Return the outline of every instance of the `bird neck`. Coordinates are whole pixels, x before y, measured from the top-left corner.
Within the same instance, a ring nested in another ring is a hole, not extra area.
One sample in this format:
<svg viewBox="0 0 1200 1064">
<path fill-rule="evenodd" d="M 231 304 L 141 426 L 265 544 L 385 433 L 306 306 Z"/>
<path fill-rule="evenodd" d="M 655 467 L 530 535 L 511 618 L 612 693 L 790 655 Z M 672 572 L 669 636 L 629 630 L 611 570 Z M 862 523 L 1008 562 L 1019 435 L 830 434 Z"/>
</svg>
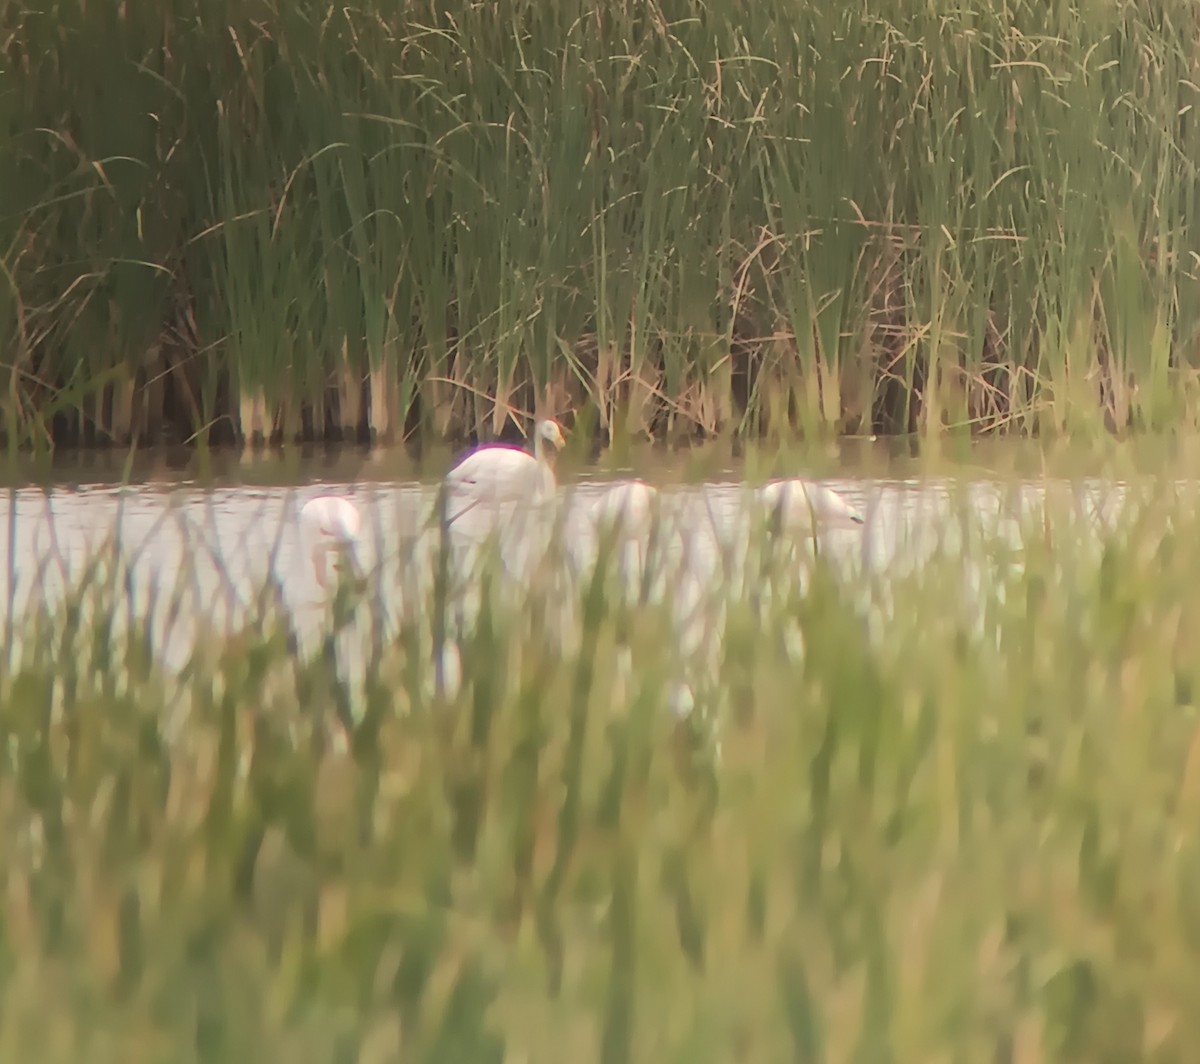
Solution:
<svg viewBox="0 0 1200 1064">
<path fill-rule="evenodd" d="M 326 588 L 328 579 L 328 561 L 326 548 L 323 544 L 312 547 L 311 556 L 315 576 L 319 587 Z"/>
<path fill-rule="evenodd" d="M 533 441 L 533 453 L 535 458 L 540 462 L 553 469 L 555 464 L 557 453 L 555 449 L 547 445 L 540 433 L 535 433 Z"/>
</svg>

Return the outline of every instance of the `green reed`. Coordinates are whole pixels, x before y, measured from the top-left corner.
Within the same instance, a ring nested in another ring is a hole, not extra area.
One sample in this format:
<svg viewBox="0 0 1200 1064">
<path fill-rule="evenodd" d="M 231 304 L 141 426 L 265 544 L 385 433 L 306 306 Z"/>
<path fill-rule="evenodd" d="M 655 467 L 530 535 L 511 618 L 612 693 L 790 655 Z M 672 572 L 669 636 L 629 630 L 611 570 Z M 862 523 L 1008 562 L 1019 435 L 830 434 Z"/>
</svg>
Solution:
<svg viewBox="0 0 1200 1064">
<path fill-rule="evenodd" d="M 1195 420 L 1196 236 L 1195 10 L 1174 0 L 944 5 L 757 5 L 751 10 L 686 1 L 545 8 L 520 0 L 449 13 L 435 4 L 339 6 L 187 0 L 170 8 L 106 8 L 69 2 L 47 13 L 6 2 L 0 123 L 6 208 L 0 228 L 0 318 L 7 352 L 2 424 L 19 441 L 265 436 L 496 434 L 514 409 L 591 410 L 608 436 L 869 431 L 1070 431 L 1189 424 Z"/>
<path fill-rule="evenodd" d="M 119 550 L 101 551 L 62 598 L 28 607 L 0 683 L 3 934 L 0 938 L 0 1044 L 13 1059 L 323 1060 L 894 1060 L 1187 1060 L 1200 1032 L 1192 1005 L 1197 939 L 1197 716 L 1200 560 L 1194 503 L 1157 482 L 1132 498 L 1113 529 L 1099 532 L 1085 507 L 1053 490 L 1008 543 L 966 505 L 944 520 L 945 543 L 922 562 L 862 574 L 821 554 L 809 561 L 804 595 L 776 568 L 771 600 L 724 596 L 727 626 L 710 685 L 714 736 L 666 711 L 666 686 L 680 665 L 659 605 L 619 605 L 603 568 L 573 588 L 579 638 L 562 643 L 558 607 L 538 580 L 515 604 L 490 591 L 462 645 L 465 684 L 456 699 L 438 703 L 429 685 L 428 600 L 412 600 L 399 629 L 372 636 L 360 687 L 336 637 L 299 652 L 270 587 L 239 631 L 199 630 L 182 670 L 165 669 L 159 649 L 179 614 L 167 585 L 146 605 Z M 329 633 L 357 613 L 376 626 L 369 599 L 330 612 Z M 632 674 L 618 681 L 621 640 L 631 647 Z M 802 655 L 783 636 L 799 631 Z"/>
</svg>

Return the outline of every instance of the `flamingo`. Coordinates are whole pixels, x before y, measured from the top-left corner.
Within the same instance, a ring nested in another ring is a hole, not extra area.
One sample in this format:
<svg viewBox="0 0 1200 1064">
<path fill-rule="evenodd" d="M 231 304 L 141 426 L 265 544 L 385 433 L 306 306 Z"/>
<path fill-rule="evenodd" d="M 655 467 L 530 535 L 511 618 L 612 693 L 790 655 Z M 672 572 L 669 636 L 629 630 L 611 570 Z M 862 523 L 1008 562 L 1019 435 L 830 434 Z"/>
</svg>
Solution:
<svg viewBox="0 0 1200 1064">
<path fill-rule="evenodd" d="M 543 503 L 554 497 L 556 489 L 554 462 L 558 450 L 566 445 L 562 429 L 555 420 L 545 419 L 536 422 L 532 436 L 532 452 L 504 443 L 481 446 L 468 454 L 447 473 L 443 481 L 446 506 L 446 523 L 452 523 L 476 506 L 533 505 Z"/>
<path fill-rule="evenodd" d="M 811 530 L 816 524 L 825 527 L 851 527 L 864 525 L 863 516 L 837 492 L 821 484 L 797 478 L 770 481 L 755 491 L 756 501 L 771 509 L 777 531 Z"/>
<path fill-rule="evenodd" d="M 605 490 L 589 504 L 588 509 L 590 515 L 597 525 L 614 529 L 624 538 L 639 539 L 648 536 L 659 495 L 656 489 L 640 480 L 634 480 L 613 485 Z"/>
<path fill-rule="evenodd" d="M 609 540 L 618 553 L 622 575 L 629 581 L 643 582 L 648 575 L 646 571 L 659 503 L 659 494 L 656 489 L 640 480 L 618 483 L 606 489 L 587 506 L 587 513 L 599 535 Z"/>
<path fill-rule="evenodd" d="M 357 552 L 361 531 L 361 515 L 353 503 L 343 497 L 324 495 L 308 500 L 300 509 L 300 524 L 318 584 L 324 589 L 328 586 L 330 571 L 339 572 L 344 562 L 356 573 L 359 567 Z"/>
<path fill-rule="evenodd" d="M 484 561 L 478 548 L 495 533 L 500 533 L 494 545 L 510 581 L 503 582 L 510 597 L 518 587 L 528 585 L 549 541 L 550 523 L 542 521 L 556 496 L 555 458 L 566 442 L 561 427 L 551 419 L 540 419 L 534 423 L 530 451 L 504 443 L 481 446 L 462 458 L 443 478 L 438 506 L 445 553 L 440 557 L 439 566 L 445 565 L 439 612 L 434 622 L 436 644 L 443 649 L 452 627 L 460 637 L 481 605 L 476 588 L 459 584 Z M 442 659 L 438 657 L 439 668 L 444 670 Z M 446 691 L 439 677 L 439 687 Z"/>
<path fill-rule="evenodd" d="M 466 456 L 447 473 L 442 483 L 439 510 L 443 530 L 476 545 L 496 531 L 502 532 L 498 546 L 506 568 L 523 580 L 528 578 L 549 530 L 539 525 L 556 493 L 554 466 L 557 451 L 566 444 L 561 428 L 554 420 L 538 420 L 533 428 L 531 452 L 506 444 L 483 445 Z M 473 567 L 477 560 L 470 549 L 466 556 L 457 560 L 454 568 Z M 533 526 L 525 522 L 534 518 Z"/>
</svg>

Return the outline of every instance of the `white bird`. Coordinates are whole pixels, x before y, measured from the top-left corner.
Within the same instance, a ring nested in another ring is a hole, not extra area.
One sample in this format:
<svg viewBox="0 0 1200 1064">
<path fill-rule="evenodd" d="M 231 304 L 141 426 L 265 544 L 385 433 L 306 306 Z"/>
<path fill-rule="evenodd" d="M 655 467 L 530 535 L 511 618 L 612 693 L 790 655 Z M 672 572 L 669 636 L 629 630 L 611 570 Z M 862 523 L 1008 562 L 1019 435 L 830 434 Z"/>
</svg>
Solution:
<svg viewBox="0 0 1200 1064">
<path fill-rule="evenodd" d="M 560 425 L 546 418 L 535 423 L 532 440 L 532 452 L 504 443 L 483 445 L 466 456 L 447 473 L 443 481 L 447 523 L 451 523 L 476 506 L 499 507 L 510 504 L 530 505 L 544 502 L 554 497 L 556 489 L 554 462 L 558 450 L 566 444 Z"/>
<path fill-rule="evenodd" d="M 331 572 L 340 572 L 344 562 L 355 572 L 358 567 L 357 552 L 361 530 L 361 517 L 355 505 L 347 499 L 336 496 L 318 496 L 306 502 L 300 510 L 300 524 L 318 584 L 323 588 L 327 587 Z"/>
<path fill-rule="evenodd" d="M 618 566 L 624 580 L 636 590 L 644 577 L 656 519 L 659 512 L 659 494 L 656 489 L 640 480 L 618 483 L 606 489 L 587 506 L 587 513 L 597 534 L 610 545 L 618 559 Z"/>
<path fill-rule="evenodd" d="M 858 528 L 864 524 L 863 516 L 839 493 L 819 483 L 795 478 L 774 481 L 750 490 L 750 506 L 743 513 L 737 530 L 741 548 L 731 557 L 736 594 L 749 594 L 752 603 L 765 621 L 779 592 L 789 588 L 804 589 L 807 581 L 806 545 L 816 550 L 822 533 L 832 529 Z"/>
<path fill-rule="evenodd" d="M 527 585 L 551 543 L 553 504 L 556 498 L 555 457 L 565 442 L 560 426 L 552 420 L 538 420 L 532 434 L 532 452 L 506 444 L 485 445 L 468 454 L 445 475 L 441 487 L 440 512 L 455 580 L 467 579 L 468 599 L 461 605 L 471 614 L 477 605 L 470 598 L 470 590 L 479 586 L 473 580 L 491 552 L 484 547 L 495 548 L 503 570 L 519 587 Z"/>
<path fill-rule="evenodd" d="M 756 500 L 770 509 L 778 531 L 809 531 L 816 527 L 852 527 L 864 524 L 863 516 L 837 492 L 819 483 L 795 478 L 770 481 L 755 491 Z"/>
<path fill-rule="evenodd" d="M 656 489 L 640 480 L 635 480 L 616 484 L 606 489 L 588 505 L 589 514 L 598 526 L 616 529 L 623 538 L 643 538 L 649 534 L 659 495 Z"/>
</svg>

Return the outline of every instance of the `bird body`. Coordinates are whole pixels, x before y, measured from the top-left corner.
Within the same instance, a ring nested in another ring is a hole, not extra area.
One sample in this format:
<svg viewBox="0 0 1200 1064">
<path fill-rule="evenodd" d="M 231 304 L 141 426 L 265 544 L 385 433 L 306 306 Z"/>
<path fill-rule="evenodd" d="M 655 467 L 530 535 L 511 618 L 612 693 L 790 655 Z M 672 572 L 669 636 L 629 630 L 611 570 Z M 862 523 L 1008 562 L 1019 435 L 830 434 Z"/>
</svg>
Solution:
<svg viewBox="0 0 1200 1064">
<path fill-rule="evenodd" d="M 615 530 L 622 539 L 643 539 L 649 535 L 659 495 L 656 489 L 640 480 L 634 480 L 613 485 L 602 492 L 588 507 L 589 514 L 598 528 Z"/>
<path fill-rule="evenodd" d="M 547 463 L 524 449 L 507 444 L 491 444 L 470 453 L 445 476 L 444 484 L 452 498 L 470 506 L 481 504 L 494 506 L 509 503 L 540 500 L 553 494 L 556 487 L 554 472 Z"/>
<path fill-rule="evenodd" d="M 593 546 L 598 550 L 603 544 L 615 553 L 618 571 L 627 590 L 636 596 L 646 576 L 646 570 L 659 509 L 659 494 L 656 489 L 640 480 L 617 483 L 605 489 L 587 506 L 586 511 L 597 540 Z"/>
<path fill-rule="evenodd" d="M 777 521 L 779 531 L 811 530 L 815 527 L 854 527 L 864 524 L 863 516 L 839 493 L 819 483 L 798 478 L 771 481 L 756 490 L 755 495 L 758 502 L 769 508 Z"/>
<path fill-rule="evenodd" d="M 327 587 L 331 570 L 339 571 L 344 560 L 357 569 L 357 549 L 361 533 L 361 516 L 355 504 L 342 497 L 325 495 L 308 500 L 300 509 L 300 523 L 318 584 L 322 587 Z"/>
<path fill-rule="evenodd" d="M 554 458 L 565 442 L 560 426 L 552 420 L 539 420 L 533 428 L 531 452 L 505 444 L 490 444 L 478 448 L 461 459 L 443 478 L 439 508 L 442 530 L 446 535 L 450 565 L 456 580 L 471 578 L 488 556 L 487 546 L 496 547 L 502 567 L 518 586 L 525 586 L 549 547 L 557 485 L 554 473 Z"/>
<path fill-rule="evenodd" d="M 448 503 L 447 520 L 452 521 L 463 512 L 477 506 L 498 506 L 511 503 L 528 504 L 543 502 L 554 496 L 556 485 L 553 464 L 554 453 L 566 444 L 560 427 L 554 420 L 542 420 L 534 426 L 532 452 L 503 443 L 485 445 L 469 453 L 448 472 L 443 481 Z"/>
</svg>

